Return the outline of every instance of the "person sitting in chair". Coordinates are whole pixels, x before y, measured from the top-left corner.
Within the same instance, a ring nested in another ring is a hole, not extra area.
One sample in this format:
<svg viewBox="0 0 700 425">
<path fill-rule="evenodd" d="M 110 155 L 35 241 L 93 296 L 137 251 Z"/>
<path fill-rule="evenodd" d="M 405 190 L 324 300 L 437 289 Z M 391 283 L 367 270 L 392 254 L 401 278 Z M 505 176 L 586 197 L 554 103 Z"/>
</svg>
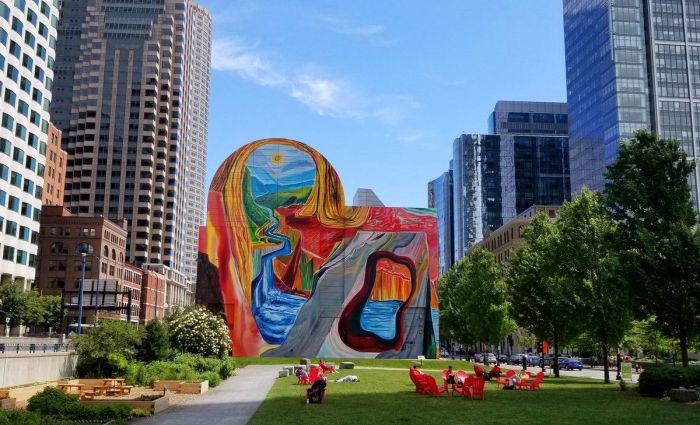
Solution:
<svg viewBox="0 0 700 425">
<path fill-rule="evenodd" d="M 501 371 L 499 366 L 497 365 L 496 364 L 489 372 L 489 374 L 491 378 L 496 378 L 500 377 Z"/>
<path fill-rule="evenodd" d="M 312 384 L 311 388 L 307 389 L 306 400 L 306 404 L 313 403 L 322 403 L 324 398 L 325 390 L 327 384 L 325 376 L 321 372 L 317 378 Z"/>
<path fill-rule="evenodd" d="M 449 365 L 447 371 L 447 373 L 445 379 L 445 385 L 450 384 L 455 385 L 455 375 L 453 369 L 451 365 Z"/>
</svg>

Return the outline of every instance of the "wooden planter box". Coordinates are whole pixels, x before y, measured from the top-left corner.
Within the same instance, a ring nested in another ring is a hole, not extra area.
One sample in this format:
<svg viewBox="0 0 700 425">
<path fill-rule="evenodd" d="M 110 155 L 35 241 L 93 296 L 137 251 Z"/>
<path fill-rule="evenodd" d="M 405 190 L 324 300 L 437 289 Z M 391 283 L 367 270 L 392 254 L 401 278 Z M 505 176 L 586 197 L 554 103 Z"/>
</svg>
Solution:
<svg viewBox="0 0 700 425">
<path fill-rule="evenodd" d="M 181 385 L 185 383 L 185 381 L 167 380 L 159 380 L 154 382 L 153 389 L 157 392 L 162 392 L 166 386 L 168 391 L 179 392 Z"/>
<path fill-rule="evenodd" d="M 132 409 L 140 409 L 149 412 L 153 415 L 160 413 L 169 407 L 169 396 L 164 396 L 152 401 L 144 401 L 122 400 L 117 399 L 113 400 L 97 400 L 79 401 L 82 403 L 89 405 L 115 405 L 113 404 L 125 405 Z"/>
<path fill-rule="evenodd" d="M 185 382 L 180 385 L 179 390 L 180 394 L 202 394 L 208 391 L 209 387 L 209 382 L 210 381 L 206 380 L 201 382 Z"/>
<path fill-rule="evenodd" d="M 0 410 L 16 410 L 16 398 L 3 398 L 5 399 L 0 399 Z"/>
</svg>

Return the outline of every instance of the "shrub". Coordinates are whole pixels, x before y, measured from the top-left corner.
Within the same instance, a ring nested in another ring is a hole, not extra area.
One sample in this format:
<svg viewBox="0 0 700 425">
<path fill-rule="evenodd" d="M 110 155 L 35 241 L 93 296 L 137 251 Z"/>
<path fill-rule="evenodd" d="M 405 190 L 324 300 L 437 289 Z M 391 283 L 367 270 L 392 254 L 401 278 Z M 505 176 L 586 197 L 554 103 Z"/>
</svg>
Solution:
<svg viewBox="0 0 700 425">
<path fill-rule="evenodd" d="M 151 416 L 150 412 L 146 411 L 142 409 L 132 409 L 129 415 L 133 418 L 138 418 L 149 417 Z"/>
<path fill-rule="evenodd" d="M 31 412 L 35 412 L 43 416 L 61 416 L 67 414 L 71 407 L 77 404 L 78 396 L 67 394 L 60 390 L 54 387 L 46 387 L 44 390 L 36 394 L 29 399 L 28 402 L 27 410 Z"/>
<path fill-rule="evenodd" d="M 11 412 L 0 411 L 0 425 L 42 425 L 42 417 L 38 414 L 30 412 L 13 411 Z"/>
<path fill-rule="evenodd" d="M 168 318 L 169 326 L 170 340 L 172 347 L 182 352 L 202 355 L 206 357 L 223 357 L 228 354 L 231 348 L 231 342 L 227 325 L 221 317 L 214 316 L 209 310 L 201 306 L 194 306 L 177 313 Z"/>
<path fill-rule="evenodd" d="M 158 319 L 153 319 L 147 323 L 143 330 L 140 347 L 138 349 L 136 357 L 143 362 L 148 362 L 168 359 L 170 354 L 170 348 L 168 332 L 165 326 Z"/>
<path fill-rule="evenodd" d="M 222 359 L 220 368 L 219 369 L 219 374 L 222 379 L 226 379 L 232 376 L 235 372 L 236 365 L 234 359 L 229 357 L 225 357 L 227 358 Z"/>
<path fill-rule="evenodd" d="M 78 403 L 78 396 L 66 394 L 54 387 L 46 387 L 44 390 L 32 396 L 29 400 L 27 409 L 31 412 L 43 417 L 51 417 L 64 418 L 72 420 L 125 420 L 129 418 L 130 409 L 126 406 L 122 405 L 97 405 L 95 406 Z M 22 422 L 9 422 L 13 424 Z M 30 424 L 33 422 L 26 422 Z"/>
<path fill-rule="evenodd" d="M 125 322 L 101 319 L 97 326 L 87 333 L 75 338 L 79 357 L 76 372 L 79 377 L 90 378 L 116 377 L 125 374 L 129 361 L 133 359 L 136 348 L 141 343 L 140 334 L 132 324 Z"/>
<path fill-rule="evenodd" d="M 662 397 L 671 389 L 683 386 L 700 386 L 700 370 L 693 368 L 676 368 L 669 366 L 658 366 L 648 368 L 640 375 L 638 388 L 640 393 L 656 397 Z"/>
<path fill-rule="evenodd" d="M 199 380 L 201 381 L 208 380 L 209 382 L 209 386 L 213 388 L 219 385 L 221 381 L 221 378 L 218 373 L 214 372 L 205 372 L 199 376 Z"/>
</svg>

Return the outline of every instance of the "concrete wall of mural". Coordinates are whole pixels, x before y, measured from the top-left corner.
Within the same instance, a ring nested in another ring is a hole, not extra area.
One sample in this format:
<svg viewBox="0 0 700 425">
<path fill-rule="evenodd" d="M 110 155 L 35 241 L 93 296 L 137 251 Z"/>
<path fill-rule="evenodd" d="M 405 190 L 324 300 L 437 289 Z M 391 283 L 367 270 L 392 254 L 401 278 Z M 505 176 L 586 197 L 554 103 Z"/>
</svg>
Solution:
<svg viewBox="0 0 700 425">
<path fill-rule="evenodd" d="M 234 356 L 246 356 L 415 358 L 419 355 L 435 358 L 438 344 L 438 253 L 437 223 L 434 210 L 426 209 L 345 206 L 344 192 L 337 173 L 322 155 L 305 144 L 287 139 L 264 139 L 242 147 L 225 160 L 216 173 L 209 192 L 206 225 L 200 230 L 197 300 L 214 311 L 225 314 L 231 334 Z"/>
</svg>

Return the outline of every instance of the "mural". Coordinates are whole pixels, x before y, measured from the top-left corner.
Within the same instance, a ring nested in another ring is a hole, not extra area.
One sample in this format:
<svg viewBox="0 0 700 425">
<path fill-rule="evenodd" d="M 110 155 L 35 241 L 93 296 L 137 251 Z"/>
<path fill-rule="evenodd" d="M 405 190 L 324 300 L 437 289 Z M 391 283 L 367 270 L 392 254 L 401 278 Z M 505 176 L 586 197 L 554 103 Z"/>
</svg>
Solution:
<svg viewBox="0 0 700 425">
<path fill-rule="evenodd" d="M 209 192 L 206 225 L 200 229 L 197 302 L 225 315 L 229 326 L 235 356 L 352 357 L 414 358 L 418 355 L 435 358 L 438 345 L 438 253 L 437 223 L 434 210 L 422 209 L 345 206 L 344 194 L 338 175 L 322 155 L 305 144 L 287 139 L 264 139 L 245 145 L 225 160 L 215 175 Z"/>
</svg>

